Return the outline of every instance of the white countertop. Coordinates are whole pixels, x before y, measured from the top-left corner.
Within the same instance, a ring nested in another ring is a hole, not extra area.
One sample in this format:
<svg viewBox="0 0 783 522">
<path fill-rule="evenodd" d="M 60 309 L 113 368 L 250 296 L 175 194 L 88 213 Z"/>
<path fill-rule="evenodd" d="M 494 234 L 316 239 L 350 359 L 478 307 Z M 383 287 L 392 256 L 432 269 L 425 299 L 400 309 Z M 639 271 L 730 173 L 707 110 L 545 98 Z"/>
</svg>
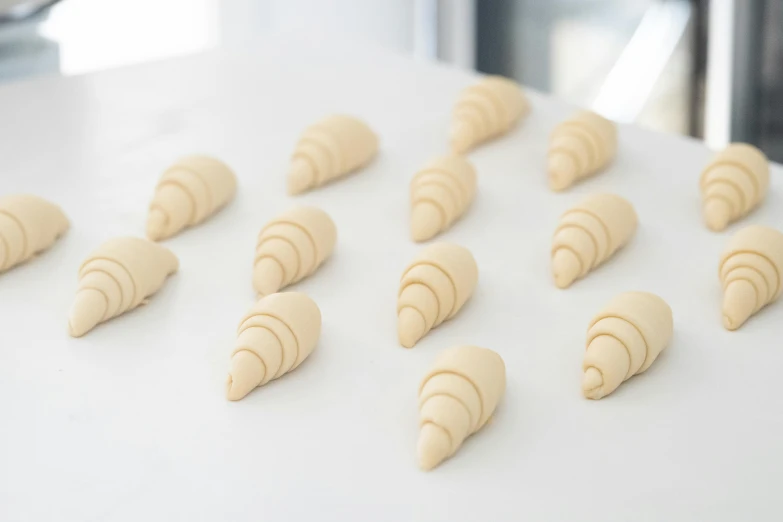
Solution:
<svg viewBox="0 0 783 522">
<path fill-rule="evenodd" d="M 479 193 L 470 212 L 443 237 L 472 249 L 480 269 L 478 290 L 456 318 L 433 331 L 411 351 L 397 345 L 395 303 L 399 275 L 419 247 L 408 238 L 408 181 L 428 158 L 444 152 L 452 102 L 474 76 L 363 48 L 338 55 L 300 42 L 269 45 L 253 56 L 211 54 L 69 79 L 54 78 L 0 87 L 0 193 L 32 192 L 60 203 L 73 222 L 68 234 L 40 258 L 0 276 L 0 521 L 451 521 L 590 521 L 783 520 L 783 392 L 781 388 L 783 305 L 775 303 L 733 334 L 721 328 L 717 259 L 730 233 L 712 234 L 701 225 L 698 175 L 710 153 L 698 142 L 623 126 L 617 162 L 606 172 L 560 195 L 548 191 L 543 168 L 547 134 L 573 108 L 531 92 L 532 114 L 514 133 L 471 154 L 479 174 Z M 193 152 L 215 154 L 235 168 L 241 183 L 236 200 L 212 220 L 165 243 L 180 257 L 181 269 L 148 305 L 100 326 L 80 340 L 66 335 L 66 317 L 76 286 L 76 269 L 89 250 L 113 235 L 143 233 L 147 205 L 160 172 L 177 156 Z M 334 256 L 314 276 L 294 287 L 311 295 L 321 307 L 324 325 L 318 349 L 298 370 L 234 403 L 226 401 L 223 384 L 238 322 L 254 300 L 250 274 L 256 234 L 267 220 L 296 202 L 319 205 L 332 215 L 340 232 Z M 466 442 L 456 456 L 428 474 L 416 468 L 417 385 L 439 350 L 457 343 L 487 346 L 501 353 L 507 365 L 509 389 L 491 424 Z M 581 364 L 587 321 L 613 294 L 634 288 L 658 293 L 671 304 L 676 322 L 673 343 L 646 374 L 630 379 L 608 398 L 593 403 L 580 396 Z M 564 292 L 553 287 L 549 271 L 550 238 L 559 214 L 591 191 L 612 190 L 632 200 L 641 225 L 633 241 L 606 265 Z M 364 117 L 381 135 L 382 153 L 365 172 L 296 199 L 285 196 L 284 170 L 294 142 L 306 123 L 337 110 Z M 783 227 L 781 167 L 773 166 L 771 192 L 765 205 L 743 222 Z"/>
</svg>

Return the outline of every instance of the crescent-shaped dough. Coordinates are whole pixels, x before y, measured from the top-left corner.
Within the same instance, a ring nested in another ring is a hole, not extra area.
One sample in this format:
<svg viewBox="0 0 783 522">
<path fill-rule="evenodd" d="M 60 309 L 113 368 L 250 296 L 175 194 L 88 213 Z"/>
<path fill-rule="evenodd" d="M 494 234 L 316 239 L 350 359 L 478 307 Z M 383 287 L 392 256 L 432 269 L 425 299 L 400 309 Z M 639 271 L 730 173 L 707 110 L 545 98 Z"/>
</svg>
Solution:
<svg viewBox="0 0 783 522">
<path fill-rule="evenodd" d="M 132 237 L 119 237 L 108 240 L 90 254 L 79 269 L 79 284 L 69 317 L 69 332 L 74 337 L 80 337 L 100 323 L 129 311 L 144 303 L 147 298 L 157 292 L 163 285 L 168 276 L 176 272 L 179 265 L 178 259 L 171 251 L 156 243 L 144 239 Z"/>
<path fill-rule="evenodd" d="M 69 220 L 58 206 L 38 196 L 23 194 L 7 196 L 0 198 L 0 273 L 9 269 L 30 259 L 37 254 L 47 249 L 69 229 Z"/>
</svg>

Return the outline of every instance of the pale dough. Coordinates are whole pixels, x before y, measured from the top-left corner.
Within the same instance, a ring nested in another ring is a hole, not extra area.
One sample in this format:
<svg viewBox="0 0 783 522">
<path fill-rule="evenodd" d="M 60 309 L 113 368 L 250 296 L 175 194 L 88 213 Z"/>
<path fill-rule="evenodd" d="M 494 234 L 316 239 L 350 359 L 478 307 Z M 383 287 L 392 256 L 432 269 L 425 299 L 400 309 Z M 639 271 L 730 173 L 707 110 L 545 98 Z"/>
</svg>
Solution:
<svg viewBox="0 0 783 522">
<path fill-rule="evenodd" d="M 227 382 L 227 398 L 233 401 L 241 399 L 254 389 L 295 369 L 312 353 L 320 336 L 321 324 L 321 313 L 315 302 L 305 294 L 293 292 L 271 294 L 259 300 L 240 323 L 236 346 L 232 353 L 229 374 Z"/>
<path fill-rule="evenodd" d="M 474 258 L 470 251 L 463 247 L 448 243 L 435 243 L 423 249 L 406 269 L 401 279 L 397 304 L 399 342 L 404 347 L 411 348 L 432 329 L 456 314 L 472 294 L 478 281 L 478 269 Z"/>
<path fill-rule="evenodd" d="M 755 225 L 744 228 L 732 236 L 721 258 L 719 268 L 719 276 L 723 289 L 723 303 L 722 307 L 723 323 L 727 330 L 736 330 L 751 316 L 767 305 L 778 299 L 783 291 L 783 284 L 780 279 L 783 274 L 783 232 L 767 227 Z"/>
<path fill-rule="evenodd" d="M 366 123 L 354 117 L 346 115 L 332 115 L 312 125 L 305 130 L 295 147 L 287 177 L 288 192 L 292 195 L 299 194 L 322 185 L 353 172 L 368 164 L 378 153 L 379 139 Z"/>
<path fill-rule="evenodd" d="M 165 239 L 175 235 L 185 228 L 201 223 L 228 203 L 235 195 L 237 184 L 235 175 L 227 165 L 212 157 L 195 155 L 181 158 L 164 172 L 160 179 L 150 206 L 147 221 L 147 237 L 154 241 Z"/>
<path fill-rule="evenodd" d="M 628 242 L 637 228 L 637 216 L 631 204 L 622 197 L 612 194 L 593 194 L 561 216 L 560 221 L 554 235 L 551 253 L 552 271 L 556 285 L 560 288 L 567 288 L 577 279 L 583 277 L 612 256 L 617 250 Z"/>
<path fill-rule="evenodd" d="M 144 239 L 132 237 L 119 237 L 108 240 L 90 254 L 79 269 L 79 284 L 69 317 L 69 333 L 74 337 L 80 337 L 100 323 L 129 311 L 142 304 L 162 287 L 167 277 L 177 271 L 179 264 L 177 257 L 168 249 L 156 243 Z"/>
<path fill-rule="evenodd" d="M 587 335 L 586 350 L 583 363 L 583 373 L 582 389 L 585 397 L 592 399 L 599 399 L 611 393 L 625 380 L 648 369 L 671 340 L 673 329 L 672 311 L 666 302 L 656 295 L 645 292 L 625 292 L 614 297 L 591 321 Z"/>
<path fill-rule="evenodd" d="M 316 207 L 298 207 L 283 213 L 268 223 L 258 235 L 253 272 L 253 286 L 260 295 L 269 295 L 314 273 L 317 269 L 331 254 L 335 246 L 337 234 L 335 225 L 327 213 Z"/>
<path fill-rule="evenodd" d="M 515 124 L 529 112 L 529 103 L 520 85 L 510 79 L 499 76 L 488 76 L 464 90 L 460 94 L 454 108 L 451 132 L 451 146 L 454 153 L 463 154 L 480 144 L 508 132 Z"/>
<path fill-rule="evenodd" d="M 463 157 L 454 155 L 437 158 L 429 162 L 413 177 L 410 187 L 411 209 L 411 233 L 414 241 L 421 242 L 432 238 L 444 231 L 467 210 L 475 196 L 476 190 L 476 174 L 473 165 Z"/>
<path fill-rule="evenodd" d="M 745 216 L 765 198 L 769 183 L 769 166 L 767 158 L 760 150 L 749 144 L 735 143 L 730 145 L 716 155 L 714 159 L 707 165 L 701 175 L 700 182 L 703 204 L 703 213 L 705 222 L 709 228 L 715 231 L 723 230 L 729 224 Z"/>
<path fill-rule="evenodd" d="M 44 199 L 34 195 L 21 194 L 6 196 L 0 199 L 0 273 L 28 260 L 38 253 L 47 249 L 61 236 L 69 229 L 69 220 L 58 206 Z"/>
<path fill-rule="evenodd" d="M 564 190 L 576 182 L 600 171 L 615 157 L 617 146 L 617 131 L 615 123 L 591 111 L 580 111 L 574 116 L 558 125 L 554 130 L 550 138 L 548 154 L 548 174 L 550 189 L 557 191 Z"/>
<path fill-rule="evenodd" d="M 466 438 L 482 428 L 490 419 L 506 389 L 506 369 L 502 359 L 495 351 L 474 346 L 459 346 L 442 351 L 437 357 L 433 366 L 421 383 L 419 390 L 419 428 L 418 455 L 420 468 L 430 470 L 455 453 Z"/>
</svg>

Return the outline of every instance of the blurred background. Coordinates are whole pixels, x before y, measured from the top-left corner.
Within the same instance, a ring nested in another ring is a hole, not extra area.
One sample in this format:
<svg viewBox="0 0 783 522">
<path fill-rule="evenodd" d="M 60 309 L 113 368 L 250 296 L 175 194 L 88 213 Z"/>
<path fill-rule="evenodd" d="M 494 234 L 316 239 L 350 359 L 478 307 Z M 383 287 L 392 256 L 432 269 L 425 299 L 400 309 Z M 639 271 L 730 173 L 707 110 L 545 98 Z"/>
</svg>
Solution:
<svg viewBox="0 0 783 522">
<path fill-rule="evenodd" d="M 72 75 L 206 51 L 218 47 L 251 50 L 258 36 L 279 31 L 309 31 L 320 38 L 347 37 L 363 40 L 424 60 L 438 60 L 463 68 L 513 77 L 523 84 L 593 110 L 620 122 L 635 122 L 647 128 L 705 139 L 710 147 L 721 147 L 730 141 L 743 141 L 759 145 L 773 160 L 783 161 L 783 103 L 783 0 L 0 0 L 0 83 L 42 75 Z"/>
</svg>

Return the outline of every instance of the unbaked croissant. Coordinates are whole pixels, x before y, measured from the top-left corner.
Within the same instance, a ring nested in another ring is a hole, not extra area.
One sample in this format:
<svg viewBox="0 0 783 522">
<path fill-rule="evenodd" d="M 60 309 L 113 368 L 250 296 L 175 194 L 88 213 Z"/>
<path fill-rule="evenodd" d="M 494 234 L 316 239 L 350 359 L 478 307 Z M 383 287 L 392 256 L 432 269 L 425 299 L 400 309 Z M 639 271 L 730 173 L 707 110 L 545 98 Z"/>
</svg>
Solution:
<svg viewBox="0 0 783 522">
<path fill-rule="evenodd" d="M 582 389 L 586 398 L 599 399 L 611 393 L 624 381 L 647 370 L 671 340 L 673 329 L 672 311 L 666 302 L 656 295 L 645 292 L 625 292 L 614 297 L 592 320 L 587 334 L 586 351 L 584 356 Z"/>
<path fill-rule="evenodd" d="M 738 231 L 730 240 L 721 258 L 719 269 L 719 275 L 723 289 L 723 323 L 726 329 L 735 330 L 744 324 L 747 319 L 762 308 L 778 299 L 783 291 L 783 232 L 768 227 L 753 225 Z"/>
<path fill-rule="evenodd" d="M 473 165 L 463 157 L 451 155 L 432 160 L 413 177 L 410 187 L 411 207 L 411 233 L 414 241 L 420 242 L 428 240 L 444 231 L 466 211 L 474 198 L 476 190 L 476 174 Z"/>
<path fill-rule="evenodd" d="M 554 130 L 550 138 L 548 157 L 548 174 L 550 189 L 558 191 L 563 190 L 578 181 L 602 170 L 615 156 L 617 145 L 617 132 L 615 123 L 591 111 L 580 111 L 569 119 L 559 124 Z"/>
<path fill-rule="evenodd" d="M 637 228 L 637 216 L 631 204 L 626 200 L 614 194 L 593 194 L 561 216 L 559 225 L 555 232 L 551 253 L 553 274 L 556 285 L 560 288 L 567 288 L 577 279 L 583 277 L 612 256 L 617 250 L 628 242 Z"/>
<path fill-rule="evenodd" d="M 231 367 L 227 383 L 227 396 L 229 400 L 238 400 L 244 397 L 252 390 L 295 369 L 312 353 L 320 336 L 321 322 L 320 310 L 314 301 L 305 294 L 295 292 L 274 293 L 259 300 L 241 322 L 238 331 L 237 343 L 231 358 Z"/>
<path fill-rule="evenodd" d="M 257 292 L 262 295 L 269 295 L 314 273 L 323 262 L 332 254 L 336 241 L 336 227 L 327 213 L 317 207 L 298 207 L 285 212 L 268 223 L 258 235 L 253 273 L 253 284 Z"/>
<path fill-rule="evenodd" d="M 0 273 L 28 260 L 36 254 L 49 248 L 69 227 L 69 221 L 60 208 L 56 205 L 42 198 L 32 195 L 23 194 L 6 196 L 0 199 Z"/>
<path fill-rule="evenodd" d="M 411 348 L 434 327 L 455 316 L 474 291 L 478 278 L 478 269 L 472 254 L 466 248 L 448 243 L 435 243 L 423 249 L 406 269 L 401 279 L 397 305 L 399 342 L 404 347 Z"/>
<path fill-rule="evenodd" d="M 749 144 L 735 143 L 730 145 L 716 155 L 714 159 L 707 165 L 701 175 L 700 186 L 702 194 L 704 219 L 708 227 L 715 231 L 723 230 L 728 224 L 744 217 L 766 197 L 769 183 L 769 166 L 767 158 L 762 151 Z"/>
<path fill-rule="evenodd" d="M 79 286 L 72 306 L 68 323 L 70 334 L 74 337 L 80 337 L 100 323 L 133 309 L 146 302 L 147 298 L 158 291 L 163 285 L 167 277 L 178 270 L 178 258 L 168 249 L 156 243 L 144 239 L 132 237 L 119 237 L 108 240 L 89 255 L 79 269 Z"/>
<path fill-rule="evenodd" d="M 165 239 L 175 235 L 185 228 L 201 223 L 227 204 L 234 196 L 237 184 L 235 175 L 227 165 L 212 157 L 195 155 L 181 158 L 164 172 L 155 190 L 155 194 L 150 205 L 147 221 L 147 237 L 154 241 Z"/>
<path fill-rule="evenodd" d="M 368 125 L 354 117 L 346 115 L 332 115 L 306 128 L 295 148 L 287 177 L 288 191 L 290 195 L 296 195 L 337 179 L 357 170 L 369 163 L 378 152 L 378 138 Z"/>
<path fill-rule="evenodd" d="M 457 154 L 463 154 L 480 144 L 508 132 L 529 110 L 529 104 L 519 84 L 510 79 L 499 76 L 488 76 L 463 90 L 459 96 L 453 111 L 453 122 L 451 130 L 451 148 Z"/>
<path fill-rule="evenodd" d="M 421 469 L 430 470 L 457 451 L 467 437 L 478 431 L 488 422 L 505 391 L 506 383 L 505 363 L 495 351 L 474 346 L 459 346 L 442 351 L 437 357 L 433 366 L 421 383 L 419 391 L 419 427 L 418 456 Z"/>
</svg>

